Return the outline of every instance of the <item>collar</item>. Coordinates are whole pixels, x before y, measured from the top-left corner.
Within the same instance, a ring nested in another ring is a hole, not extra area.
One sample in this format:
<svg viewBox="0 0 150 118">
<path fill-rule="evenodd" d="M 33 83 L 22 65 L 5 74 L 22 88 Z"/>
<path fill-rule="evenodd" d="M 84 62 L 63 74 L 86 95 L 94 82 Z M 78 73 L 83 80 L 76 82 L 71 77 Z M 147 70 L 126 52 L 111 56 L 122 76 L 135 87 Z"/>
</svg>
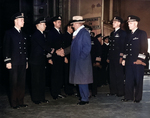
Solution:
<svg viewBox="0 0 150 118">
<path fill-rule="evenodd" d="M 82 26 L 80 26 L 75 32 L 74 30 L 73 36 L 76 36 L 81 29 L 85 27 L 83 24 Z"/>
<path fill-rule="evenodd" d="M 71 36 L 71 33 L 67 31 L 67 34 L 68 32 Z"/>
<path fill-rule="evenodd" d="M 60 33 L 58 28 L 54 27 L 59 33 Z"/>
<path fill-rule="evenodd" d="M 36 30 L 39 30 L 43 35 L 43 31 L 42 31 L 38 29 Z"/>
<path fill-rule="evenodd" d="M 133 30 L 132 33 L 133 34 L 138 28 L 137 28 Z"/>
<path fill-rule="evenodd" d="M 21 29 L 18 29 L 15 25 L 14 27 L 20 34 Z"/>
<path fill-rule="evenodd" d="M 110 44 L 105 42 L 103 42 L 108 46 Z"/>
<path fill-rule="evenodd" d="M 116 27 L 115 32 L 119 30 L 120 28 L 121 27 L 117 28 Z"/>
</svg>

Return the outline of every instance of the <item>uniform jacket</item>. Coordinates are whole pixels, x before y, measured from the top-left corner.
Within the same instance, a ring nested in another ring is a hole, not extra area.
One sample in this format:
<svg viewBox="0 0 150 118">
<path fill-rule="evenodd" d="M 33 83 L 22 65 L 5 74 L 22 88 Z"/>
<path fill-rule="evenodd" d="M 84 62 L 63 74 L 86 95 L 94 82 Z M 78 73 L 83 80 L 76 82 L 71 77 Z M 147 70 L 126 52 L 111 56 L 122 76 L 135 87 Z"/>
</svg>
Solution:
<svg viewBox="0 0 150 118">
<path fill-rule="evenodd" d="M 123 56 L 124 46 L 126 36 L 126 32 L 120 29 L 115 32 L 114 30 L 110 35 L 110 43 L 109 54 L 108 59 L 111 60 L 115 60 L 113 59 L 117 60 L 121 57 Z"/>
<path fill-rule="evenodd" d="M 29 61 L 32 65 L 33 64 L 38 65 L 45 64 L 45 58 L 46 60 L 45 51 L 51 52 L 51 48 L 50 45 L 48 45 L 45 39 L 44 34 L 43 34 L 38 30 L 36 28 L 36 30 L 32 36 L 31 39 L 31 51 Z"/>
<path fill-rule="evenodd" d="M 62 46 L 64 49 L 69 47 L 70 45 L 71 47 L 72 38 L 72 34 L 70 34 L 67 32 L 66 31 L 63 35 L 63 41 L 62 45 L 64 46 Z M 66 59 L 70 59 L 70 54 L 69 54 L 65 56 L 68 58 Z"/>
<path fill-rule="evenodd" d="M 62 34 L 58 32 L 55 28 L 53 28 L 48 32 L 47 36 L 47 40 L 48 44 L 52 47 L 50 48 L 54 48 L 56 50 L 62 48 L 63 48 L 63 38 Z M 53 53 L 52 58 L 53 61 L 57 61 L 61 59 L 61 60 L 64 58 L 59 56 L 55 53 Z"/>
<path fill-rule="evenodd" d="M 147 52 L 148 46 L 147 36 L 146 32 L 139 29 L 137 29 L 133 34 L 131 33 L 130 32 L 127 36 L 124 55 L 123 58 L 124 59 L 126 60 L 126 65 L 130 65 L 138 59 L 139 59 L 143 61 L 145 60 Z"/>
<path fill-rule="evenodd" d="M 102 49 L 102 57 L 101 64 L 106 66 L 108 63 L 107 64 L 107 59 L 109 51 L 109 45 L 107 45 L 104 43 L 103 42 Z"/>
<path fill-rule="evenodd" d="M 89 32 L 84 28 L 82 28 L 78 33 L 74 39 L 73 40 L 71 45 L 70 68 L 69 82 L 73 84 L 86 84 L 93 83 L 92 72 L 92 67 L 90 51 L 91 51 L 91 40 Z"/>
<path fill-rule="evenodd" d="M 20 33 L 14 28 L 11 29 L 7 31 L 6 32 L 4 38 L 4 62 L 8 63 L 12 63 L 12 65 L 25 65 L 28 59 L 27 55 L 26 42 L 27 38 L 25 36 L 21 31 Z"/>
<path fill-rule="evenodd" d="M 91 44 L 92 48 L 91 49 L 91 53 L 92 63 L 100 62 L 101 61 L 101 57 L 102 51 L 101 45 L 97 38 L 93 37 L 91 37 Z"/>
</svg>

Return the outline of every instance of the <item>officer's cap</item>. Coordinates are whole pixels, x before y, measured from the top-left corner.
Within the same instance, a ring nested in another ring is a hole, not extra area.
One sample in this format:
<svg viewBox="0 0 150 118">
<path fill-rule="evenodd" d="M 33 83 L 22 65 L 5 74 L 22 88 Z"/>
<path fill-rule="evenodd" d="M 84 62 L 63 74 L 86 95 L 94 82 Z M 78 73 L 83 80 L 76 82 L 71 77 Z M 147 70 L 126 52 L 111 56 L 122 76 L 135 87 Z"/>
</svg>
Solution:
<svg viewBox="0 0 150 118">
<path fill-rule="evenodd" d="M 24 18 L 24 13 L 18 12 L 14 14 L 11 19 L 14 20 L 18 18 Z"/>
<path fill-rule="evenodd" d="M 35 21 L 35 25 L 42 23 L 46 23 L 46 19 L 44 17 L 40 17 Z"/>
<path fill-rule="evenodd" d="M 59 15 L 54 17 L 53 16 L 52 21 L 62 20 L 62 17 Z"/>
<path fill-rule="evenodd" d="M 129 15 L 128 18 L 128 22 L 136 21 L 139 22 L 140 20 L 140 18 L 136 16 L 132 15 Z"/>
<path fill-rule="evenodd" d="M 121 23 L 123 23 L 123 19 L 121 17 L 117 16 L 116 15 L 113 19 L 113 21 L 117 21 Z"/>
<path fill-rule="evenodd" d="M 109 39 L 109 36 L 105 36 L 103 39 L 105 42 L 105 39 Z"/>
<path fill-rule="evenodd" d="M 98 34 L 97 36 L 96 34 L 96 38 L 102 37 L 102 34 Z"/>
</svg>

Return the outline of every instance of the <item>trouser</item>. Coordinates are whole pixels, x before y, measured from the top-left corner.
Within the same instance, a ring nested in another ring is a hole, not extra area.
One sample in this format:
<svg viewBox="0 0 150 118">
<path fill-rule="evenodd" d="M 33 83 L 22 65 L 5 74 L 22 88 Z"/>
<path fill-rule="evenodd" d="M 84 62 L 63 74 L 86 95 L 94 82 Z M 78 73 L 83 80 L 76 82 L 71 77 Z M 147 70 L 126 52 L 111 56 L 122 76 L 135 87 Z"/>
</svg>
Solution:
<svg viewBox="0 0 150 118">
<path fill-rule="evenodd" d="M 89 101 L 89 91 L 88 84 L 79 84 L 79 90 L 81 98 L 81 101 Z"/>
<path fill-rule="evenodd" d="M 45 65 L 35 65 L 31 64 L 31 93 L 32 101 L 37 102 L 39 102 L 45 100 Z"/>
<path fill-rule="evenodd" d="M 70 95 L 74 94 L 73 88 L 74 88 L 73 84 L 70 84 L 69 81 L 69 64 L 64 63 L 63 66 L 63 70 L 64 84 L 64 90 L 66 94 Z"/>
<path fill-rule="evenodd" d="M 26 69 L 26 66 L 24 65 L 12 65 L 12 69 L 9 70 L 10 74 L 9 85 L 10 83 L 10 102 L 12 107 L 16 107 L 16 106 L 24 104 L 25 87 Z"/>
<path fill-rule="evenodd" d="M 57 98 L 60 93 L 61 95 L 61 88 L 63 84 L 63 67 L 64 59 L 60 57 L 55 58 L 53 60 L 53 64 L 51 70 L 52 70 L 51 73 L 51 94 L 53 98 Z"/>
<path fill-rule="evenodd" d="M 109 84 L 110 83 L 109 78 L 109 65 L 107 64 L 102 64 L 102 74 L 101 72 L 102 76 L 101 74 L 102 80 L 102 84 L 105 85 L 108 83 Z"/>
<path fill-rule="evenodd" d="M 96 95 L 97 93 L 97 88 L 98 84 L 97 86 L 98 80 L 99 78 L 100 80 L 99 75 L 100 71 L 99 67 L 97 67 L 93 66 L 93 83 L 88 85 L 90 86 L 89 87 L 92 93 L 92 95 Z"/>
<path fill-rule="evenodd" d="M 124 95 L 124 75 L 123 68 L 121 64 L 119 64 L 119 60 L 110 60 L 110 71 L 109 69 L 110 75 L 110 92 L 111 94 Z"/>
<path fill-rule="evenodd" d="M 131 100 L 135 100 L 139 101 L 142 100 L 143 83 L 144 70 L 144 66 L 140 65 L 136 65 L 134 64 L 132 65 L 127 65 L 125 68 L 126 79 L 125 80 L 125 98 Z"/>
</svg>

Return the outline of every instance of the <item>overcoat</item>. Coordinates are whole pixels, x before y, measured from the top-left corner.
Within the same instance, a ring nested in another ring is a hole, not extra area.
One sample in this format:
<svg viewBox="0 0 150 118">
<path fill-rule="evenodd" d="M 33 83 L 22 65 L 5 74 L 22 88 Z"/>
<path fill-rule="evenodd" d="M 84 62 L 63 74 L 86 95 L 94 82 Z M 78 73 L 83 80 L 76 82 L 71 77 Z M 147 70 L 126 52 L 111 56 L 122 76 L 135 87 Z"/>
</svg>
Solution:
<svg viewBox="0 0 150 118">
<path fill-rule="evenodd" d="M 73 84 L 86 84 L 93 83 L 92 67 L 90 51 L 91 51 L 91 40 L 89 32 L 84 28 L 82 28 L 78 33 L 74 39 L 73 40 L 71 45 L 70 62 L 70 69 L 69 82 Z"/>
</svg>

